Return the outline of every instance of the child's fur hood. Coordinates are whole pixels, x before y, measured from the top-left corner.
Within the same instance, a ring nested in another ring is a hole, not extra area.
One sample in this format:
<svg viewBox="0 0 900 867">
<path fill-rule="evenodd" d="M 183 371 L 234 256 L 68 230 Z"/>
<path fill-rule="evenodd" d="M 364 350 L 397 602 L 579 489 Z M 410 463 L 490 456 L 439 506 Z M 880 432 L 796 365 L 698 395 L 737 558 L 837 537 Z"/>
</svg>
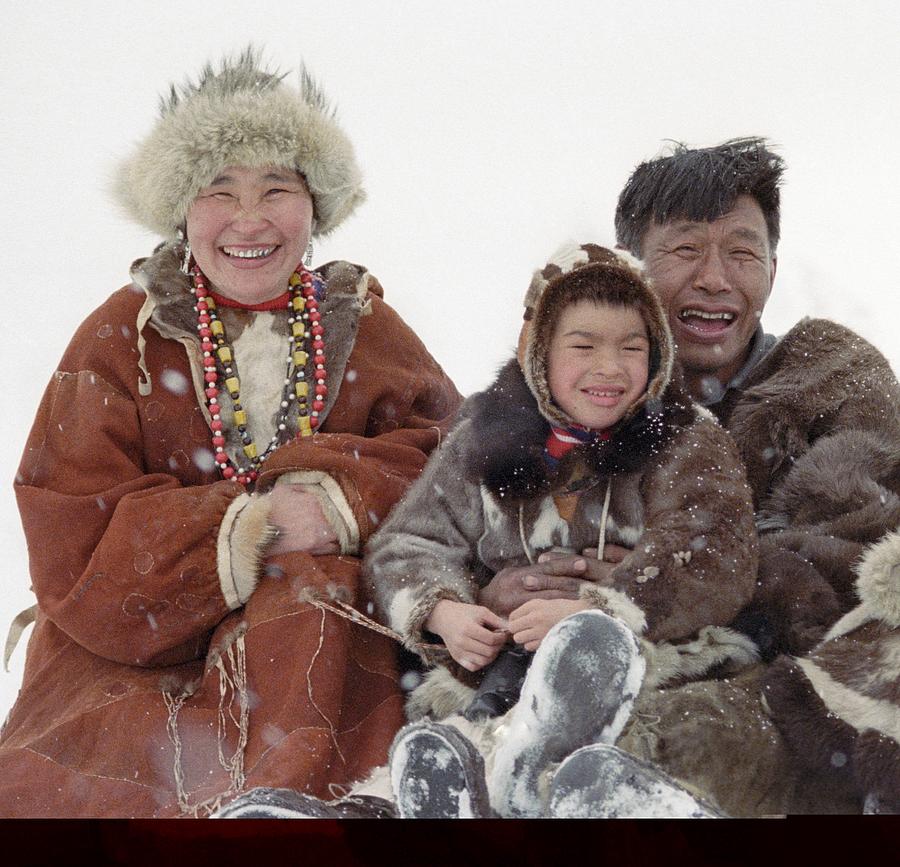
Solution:
<svg viewBox="0 0 900 867">
<path fill-rule="evenodd" d="M 626 418 L 637 412 L 644 403 L 661 398 L 672 376 L 675 351 L 665 312 L 644 275 L 642 263 L 626 252 L 608 249 L 595 244 L 566 245 L 559 249 L 545 266 L 534 274 L 525 299 L 525 320 L 519 338 L 518 359 L 528 386 L 535 397 L 541 414 L 553 424 L 568 428 L 576 422 L 553 401 L 547 379 L 547 360 L 554 329 L 562 310 L 576 300 L 589 299 L 597 302 L 637 307 L 646 325 L 651 344 L 649 378 L 646 390 L 629 409 Z"/>
</svg>

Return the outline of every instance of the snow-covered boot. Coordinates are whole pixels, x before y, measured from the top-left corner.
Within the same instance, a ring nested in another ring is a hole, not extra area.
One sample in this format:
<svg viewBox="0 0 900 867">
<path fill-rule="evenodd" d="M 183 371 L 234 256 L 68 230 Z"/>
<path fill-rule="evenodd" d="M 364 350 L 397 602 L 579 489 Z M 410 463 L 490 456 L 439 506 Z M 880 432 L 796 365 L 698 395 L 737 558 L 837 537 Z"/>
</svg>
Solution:
<svg viewBox="0 0 900 867">
<path fill-rule="evenodd" d="M 419 722 L 407 726 L 398 733 L 389 752 L 391 785 L 400 817 L 433 819 L 456 818 L 487 818 L 491 816 L 485 779 L 483 758 L 473 744 L 454 728 L 431 722 Z"/>
<path fill-rule="evenodd" d="M 251 790 L 235 799 L 211 815 L 212 819 L 343 819 L 366 818 L 396 818 L 396 813 L 392 805 L 386 800 L 372 796 L 351 796 L 337 801 L 327 802 L 290 789 L 260 787 Z"/>
<path fill-rule="evenodd" d="M 578 749 L 560 765 L 551 783 L 549 815 L 554 818 L 719 818 L 724 816 L 697 798 L 656 767 L 609 744 L 595 744 Z"/>
<path fill-rule="evenodd" d="M 523 686 L 521 698 L 497 733 L 498 744 L 488 782 L 492 807 L 503 817 L 537 817 L 544 814 L 547 793 L 539 792 L 539 778 L 551 763 L 559 762 L 576 749 L 589 743 L 614 743 L 628 719 L 645 671 L 645 662 L 634 634 L 620 621 L 598 610 L 588 610 L 564 619 L 549 631 L 535 654 Z"/>
</svg>

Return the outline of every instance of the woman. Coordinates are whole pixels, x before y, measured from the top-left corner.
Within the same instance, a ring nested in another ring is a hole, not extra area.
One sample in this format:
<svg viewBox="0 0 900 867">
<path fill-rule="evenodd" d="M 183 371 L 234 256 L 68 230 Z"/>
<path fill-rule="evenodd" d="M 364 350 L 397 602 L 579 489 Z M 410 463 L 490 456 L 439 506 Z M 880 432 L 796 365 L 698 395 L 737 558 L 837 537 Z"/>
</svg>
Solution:
<svg viewBox="0 0 900 867">
<path fill-rule="evenodd" d="M 0 737 L 0 816 L 167 816 L 204 813 L 252 786 L 279 785 L 324 796 L 382 762 L 403 716 L 391 641 L 331 613 L 356 598 L 359 548 L 421 469 L 460 398 L 452 384 L 408 327 L 382 300 L 382 288 L 362 267 L 337 261 L 310 272 L 302 262 L 311 238 L 331 232 L 365 197 L 353 151 L 315 84 L 304 71 L 299 92 L 260 68 L 255 53 L 249 51 L 170 94 L 155 126 L 118 173 L 117 195 L 129 214 L 166 238 L 152 256 L 133 265 L 133 284 L 116 292 L 79 328 L 45 394 L 16 479 L 38 607 L 20 694 Z"/>
</svg>

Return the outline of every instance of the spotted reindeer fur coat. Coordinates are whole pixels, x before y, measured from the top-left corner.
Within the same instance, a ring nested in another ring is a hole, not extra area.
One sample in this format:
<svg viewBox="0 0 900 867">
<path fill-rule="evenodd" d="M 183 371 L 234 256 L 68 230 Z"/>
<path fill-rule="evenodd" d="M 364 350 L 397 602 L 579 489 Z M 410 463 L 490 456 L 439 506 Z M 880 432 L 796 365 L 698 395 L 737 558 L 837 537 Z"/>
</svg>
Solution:
<svg viewBox="0 0 900 867">
<path fill-rule="evenodd" d="M 683 681 L 725 666 L 739 667 L 756 660 L 753 643 L 725 627 L 753 594 L 756 554 L 749 489 L 732 440 L 706 412 L 693 404 L 675 381 L 665 387 L 658 416 L 640 411 L 605 444 L 577 446 L 551 474 L 541 456 L 549 429 L 515 359 L 505 365 L 492 387 L 466 400 L 455 426 L 409 492 L 368 544 L 364 569 L 382 618 L 402 635 L 407 646 L 435 666 L 408 700 L 408 715 L 442 717 L 464 708 L 472 694 L 472 682 L 443 649 L 423 647 L 437 639 L 423 630 L 433 606 L 441 599 L 475 603 L 478 591 L 503 567 L 524 565 L 552 547 L 577 552 L 597 545 L 606 487 L 612 486 L 604 541 L 634 548 L 614 571 L 612 587 L 585 585 L 582 596 L 595 606 L 623 620 L 643 641 L 649 660 L 648 685 Z M 566 492 L 557 486 L 580 462 L 590 468 L 590 483 L 577 494 L 574 512 L 566 521 L 559 512 Z"/>
</svg>

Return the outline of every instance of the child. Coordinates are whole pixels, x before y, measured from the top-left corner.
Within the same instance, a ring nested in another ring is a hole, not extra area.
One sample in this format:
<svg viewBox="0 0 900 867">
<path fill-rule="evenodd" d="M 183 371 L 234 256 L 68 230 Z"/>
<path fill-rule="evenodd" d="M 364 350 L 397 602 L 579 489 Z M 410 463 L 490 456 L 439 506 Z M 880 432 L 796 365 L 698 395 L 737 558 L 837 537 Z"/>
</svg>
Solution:
<svg viewBox="0 0 900 867">
<path fill-rule="evenodd" d="M 708 413 L 692 404 L 673 369 L 673 346 L 663 310 L 631 257 L 592 244 L 561 250 L 531 282 L 518 356 L 503 367 L 494 385 L 466 401 L 451 432 L 416 483 L 369 542 L 364 569 L 382 616 L 432 668 L 407 700 L 409 718 L 445 718 L 469 709 L 478 680 L 511 639 L 519 649 L 536 650 L 553 627 L 576 613 L 595 608 L 617 619 L 579 617 L 587 658 L 603 669 L 584 693 L 584 713 L 560 721 L 550 712 L 518 728 L 554 746 L 511 746 L 517 756 L 492 756 L 492 771 L 507 778 L 487 780 L 494 808 L 503 815 L 533 815 L 540 811 L 534 790 L 540 771 L 601 734 L 611 744 L 626 721 L 645 663 L 598 651 L 596 644 L 620 629 L 641 638 L 652 665 L 647 679 L 655 685 L 699 675 L 738 656 L 746 662 L 750 651 L 729 633 L 724 643 L 712 627 L 724 627 L 753 595 L 756 549 L 750 494 L 735 446 Z M 478 593 L 500 569 L 531 564 L 561 552 L 573 555 L 572 574 L 585 578 L 578 599 L 534 598 L 503 618 L 478 603 Z M 619 677 L 618 706 L 599 708 L 599 686 Z M 524 701 L 492 727 L 491 732 L 515 731 Z M 606 544 L 632 549 L 617 565 L 602 561 Z M 551 677 L 577 677 L 556 659 Z M 406 740 L 402 755 L 415 756 L 414 743 Z M 433 739 L 435 728 L 430 722 L 422 736 Z M 506 653 L 495 665 L 508 667 Z"/>
</svg>

